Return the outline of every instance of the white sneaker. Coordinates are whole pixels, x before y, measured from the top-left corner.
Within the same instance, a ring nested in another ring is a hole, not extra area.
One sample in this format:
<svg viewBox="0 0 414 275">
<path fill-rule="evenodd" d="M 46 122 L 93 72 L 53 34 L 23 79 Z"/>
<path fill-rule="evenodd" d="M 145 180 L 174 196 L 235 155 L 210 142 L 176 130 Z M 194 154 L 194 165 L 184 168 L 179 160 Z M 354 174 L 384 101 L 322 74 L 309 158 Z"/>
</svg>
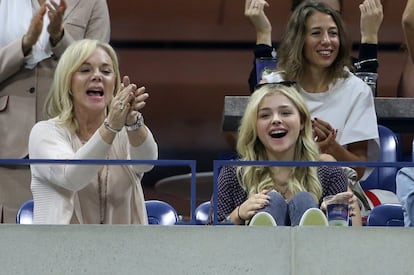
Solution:
<svg viewBox="0 0 414 275">
<path fill-rule="evenodd" d="M 277 226 L 276 222 L 272 216 L 269 213 L 265 212 L 259 212 L 253 216 L 249 224 L 249 226 Z"/>
<path fill-rule="evenodd" d="M 307 210 L 306 210 L 302 217 L 300 221 L 299 226 L 328 226 L 328 221 L 323 211 L 318 208 L 311 208 Z"/>
</svg>

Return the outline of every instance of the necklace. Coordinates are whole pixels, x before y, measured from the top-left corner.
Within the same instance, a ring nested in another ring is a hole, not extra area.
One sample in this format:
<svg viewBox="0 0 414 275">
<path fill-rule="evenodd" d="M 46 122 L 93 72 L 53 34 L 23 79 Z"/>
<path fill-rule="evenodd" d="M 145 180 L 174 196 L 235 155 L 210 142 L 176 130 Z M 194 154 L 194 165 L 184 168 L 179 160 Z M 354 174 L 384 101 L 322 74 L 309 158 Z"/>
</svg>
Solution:
<svg viewBox="0 0 414 275">
<path fill-rule="evenodd" d="M 98 192 L 99 200 L 100 218 L 100 224 L 104 224 L 105 222 L 106 207 L 107 201 L 107 188 L 108 182 L 109 166 L 105 165 L 102 170 L 101 173 L 105 170 L 105 175 L 103 184 L 100 176 L 98 176 Z"/>
</svg>

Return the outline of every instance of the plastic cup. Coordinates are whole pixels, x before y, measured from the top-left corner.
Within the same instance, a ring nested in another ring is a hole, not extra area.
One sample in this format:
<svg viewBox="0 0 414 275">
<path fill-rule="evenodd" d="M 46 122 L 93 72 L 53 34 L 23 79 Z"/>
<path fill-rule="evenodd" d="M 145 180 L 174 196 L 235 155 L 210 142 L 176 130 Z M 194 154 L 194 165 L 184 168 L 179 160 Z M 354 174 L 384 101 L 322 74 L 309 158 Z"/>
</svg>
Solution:
<svg viewBox="0 0 414 275">
<path fill-rule="evenodd" d="M 330 195 L 323 198 L 326 208 L 326 213 L 328 221 L 329 226 L 348 226 L 349 224 L 349 217 L 348 200 L 347 196 L 346 196 L 338 194 L 336 195 Z"/>
</svg>

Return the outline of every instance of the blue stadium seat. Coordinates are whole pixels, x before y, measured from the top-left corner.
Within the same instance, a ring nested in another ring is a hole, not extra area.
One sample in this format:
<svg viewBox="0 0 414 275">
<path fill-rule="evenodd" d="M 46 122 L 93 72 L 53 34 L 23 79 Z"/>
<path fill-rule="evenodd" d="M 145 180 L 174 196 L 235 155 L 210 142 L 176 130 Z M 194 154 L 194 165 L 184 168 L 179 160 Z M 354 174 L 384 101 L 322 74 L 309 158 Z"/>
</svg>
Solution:
<svg viewBox="0 0 414 275">
<path fill-rule="evenodd" d="M 178 220 L 178 216 L 176 210 L 171 205 L 166 202 L 157 200 L 146 200 L 145 203 L 147 211 L 148 218 L 148 222 L 151 226 L 151 224 L 164 225 L 174 225 L 176 224 Z"/>
<path fill-rule="evenodd" d="M 24 203 L 21 206 L 18 211 L 16 218 L 16 223 L 19 224 L 32 224 L 33 222 L 33 209 L 34 205 L 33 200 L 29 200 Z"/>
<path fill-rule="evenodd" d="M 178 218 L 176 211 L 172 206 L 165 202 L 161 201 L 154 200 L 150 200 L 145 202 L 147 210 L 149 224 L 173 225 L 177 222 Z M 33 224 L 33 208 L 34 204 L 32 199 L 24 203 L 19 209 L 16 218 L 16 224 Z"/>
<path fill-rule="evenodd" d="M 401 206 L 396 204 L 398 201 L 396 194 L 396 175 L 400 167 L 376 167 L 367 179 L 359 182 L 373 205 L 368 217 L 366 226 L 403 226 L 404 224 L 402 217 L 402 210 Z M 380 145 L 380 157 L 379 162 L 397 162 L 401 160 L 402 156 L 402 146 L 399 137 L 390 129 L 382 125 L 378 125 Z"/>
<path fill-rule="evenodd" d="M 401 205 L 393 204 L 385 204 L 376 206 L 372 209 L 368 218 L 367 223 L 368 226 L 404 226 L 404 222 L 403 211 Z"/>
<path fill-rule="evenodd" d="M 396 193 L 396 182 L 395 180 L 397 172 L 399 168 L 397 167 L 376 167 L 372 172 L 369 177 L 365 180 L 360 182 L 361 186 L 365 190 L 376 189 L 387 190 Z M 400 160 L 401 152 L 402 150 L 399 138 L 397 136 L 392 130 L 382 125 L 378 125 L 380 145 L 381 146 L 380 153 L 380 162 L 396 162 Z"/>
<path fill-rule="evenodd" d="M 195 212 L 196 224 L 201 225 L 205 225 L 208 223 L 208 219 L 210 207 L 210 201 L 207 201 L 202 203 L 196 208 Z"/>
</svg>

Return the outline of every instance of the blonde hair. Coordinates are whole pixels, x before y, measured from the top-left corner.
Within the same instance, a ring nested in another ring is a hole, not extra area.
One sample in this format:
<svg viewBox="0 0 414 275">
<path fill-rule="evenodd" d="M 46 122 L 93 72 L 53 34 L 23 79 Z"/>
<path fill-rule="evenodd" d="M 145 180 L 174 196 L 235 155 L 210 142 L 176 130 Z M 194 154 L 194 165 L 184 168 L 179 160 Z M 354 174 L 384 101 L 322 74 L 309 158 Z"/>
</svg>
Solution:
<svg viewBox="0 0 414 275">
<path fill-rule="evenodd" d="M 88 39 L 84 39 L 75 42 L 68 47 L 60 58 L 60 59 L 56 68 L 53 81 L 45 103 L 45 113 L 50 118 L 58 117 L 59 123 L 70 130 L 73 133 L 78 130 L 78 125 L 74 117 L 74 112 L 73 100 L 71 92 L 71 80 L 73 75 L 84 63 L 96 49 L 101 48 L 110 56 L 113 64 L 114 73 L 116 77 L 116 82 L 113 94 L 114 96 L 119 89 L 121 84 L 118 59 L 116 53 L 112 47 L 107 43 L 102 42 L 98 40 Z"/>
<path fill-rule="evenodd" d="M 300 133 L 296 142 L 294 157 L 294 161 L 315 161 L 319 160 L 319 149 L 313 138 L 311 120 L 311 115 L 302 97 L 294 86 L 289 87 L 281 84 L 273 83 L 275 84 L 265 84 L 257 90 L 251 95 L 243 116 L 241 122 L 237 144 L 237 150 L 240 156 L 241 160 L 252 161 L 256 160 L 263 161 L 268 160 L 264 145 L 257 136 L 256 124 L 258 117 L 258 110 L 261 103 L 265 97 L 275 93 L 279 93 L 287 97 L 294 105 L 297 109 L 300 115 L 301 122 L 304 126 Z M 237 175 L 243 189 L 251 195 L 258 193 L 266 189 L 270 190 L 275 188 L 271 175 L 270 167 L 258 166 L 237 167 Z M 288 188 L 292 194 L 303 191 L 310 192 L 317 203 L 322 195 L 322 187 L 319 181 L 316 167 L 294 167 L 291 177 L 288 182 Z"/>
</svg>

